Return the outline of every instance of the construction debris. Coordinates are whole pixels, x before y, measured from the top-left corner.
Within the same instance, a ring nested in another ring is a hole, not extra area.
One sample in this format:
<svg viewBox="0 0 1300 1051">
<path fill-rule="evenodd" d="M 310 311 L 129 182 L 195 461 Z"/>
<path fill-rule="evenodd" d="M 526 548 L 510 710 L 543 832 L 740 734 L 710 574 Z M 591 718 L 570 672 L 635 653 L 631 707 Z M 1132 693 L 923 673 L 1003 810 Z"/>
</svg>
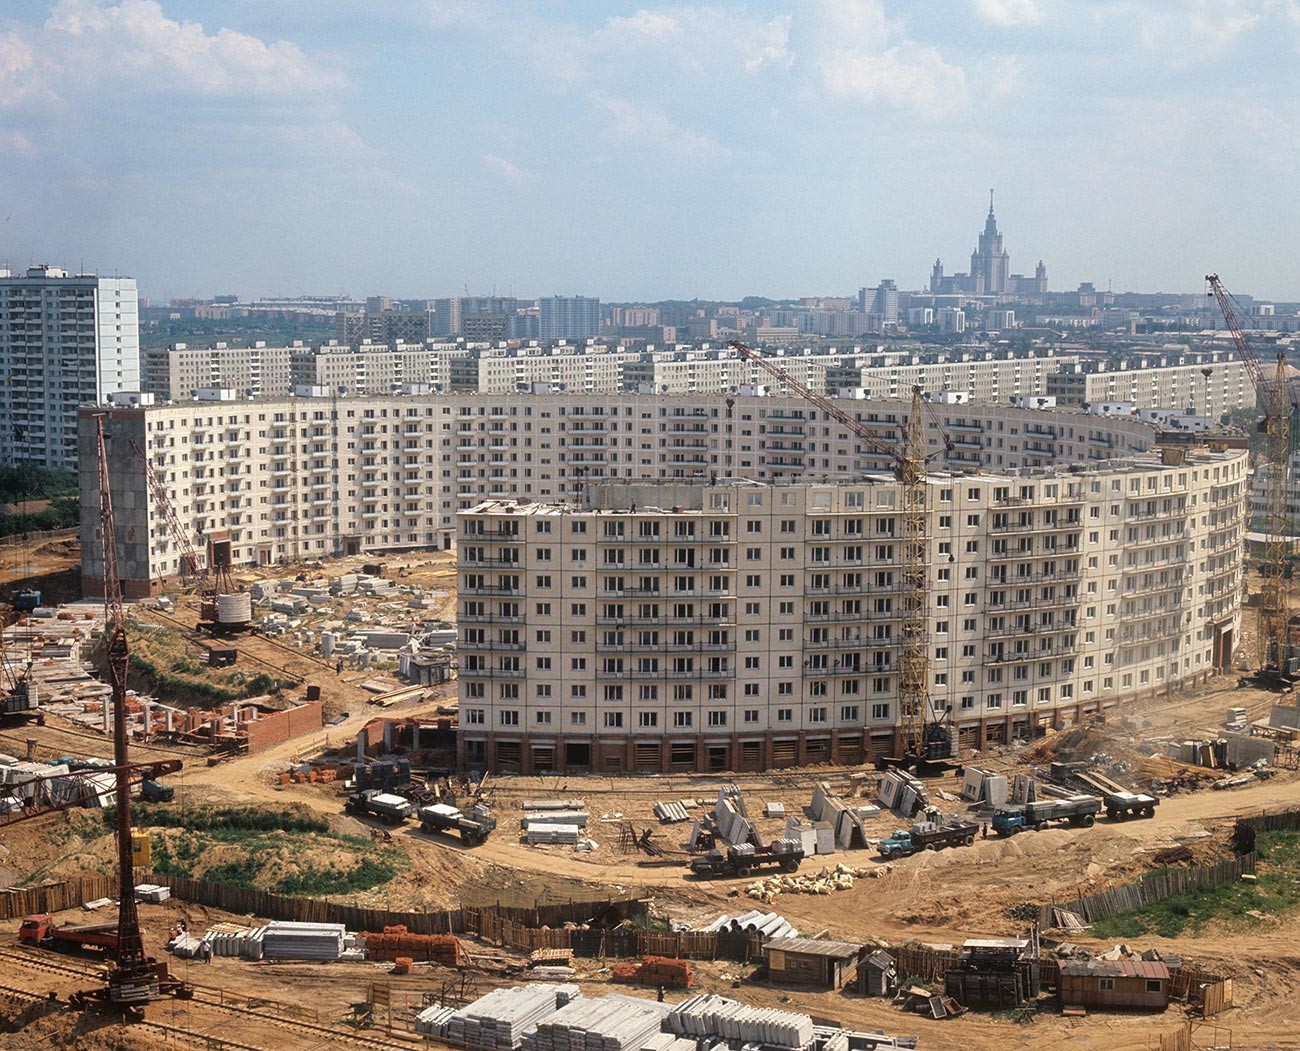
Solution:
<svg viewBox="0 0 1300 1051">
<path fill-rule="evenodd" d="M 907 772 L 891 768 L 880 781 L 879 797 L 883 805 L 901 815 L 909 818 L 932 804 L 922 780 Z"/>
<path fill-rule="evenodd" d="M 770 904 L 782 893 L 827 894 L 852 888 L 855 879 L 868 876 L 875 877 L 888 873 L 891 869 L 889 865 L 855 868 L 838 863 L 833 869 L 823 870 L 819 873 L 774 875 L 757 881 L 748 886 L 745 891 L 746 896 Z"/>
</svg>

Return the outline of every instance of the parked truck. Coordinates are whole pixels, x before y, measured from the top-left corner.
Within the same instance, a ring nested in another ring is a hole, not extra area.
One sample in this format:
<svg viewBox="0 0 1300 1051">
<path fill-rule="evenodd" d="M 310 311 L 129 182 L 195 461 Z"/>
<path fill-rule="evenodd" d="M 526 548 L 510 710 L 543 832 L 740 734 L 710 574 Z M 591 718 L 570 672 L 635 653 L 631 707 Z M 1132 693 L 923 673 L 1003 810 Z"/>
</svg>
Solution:
<svg viewBox="0 0 1300 1051">
<path fill-rule="evenodd" d="M 102 949 L 107 953 L 115 952 L 117 945 L 117 922 L 89 925 L 56 925 L 50 913 L 27 915 L 19 928 L 19 944 L 70 951 L 86 948 Z"/>
<path fill-rule="evenodd" d="M 879 842 L 878 851 L 881 856 L 888 858 L 896 858 L 910 855 L 925 850 L 937 850 L 952 846 L 973 844 L 980 826 L 971 822 L 953 822 L 940 825 L 928 822 L 915 824 L 911 830 L 897 829 L 888 837 Z"/>
<path fill-rule="evenodd" d="M 379 818 L 383 823 L 391 825 L 403 823 L 411 817 L 414 810 L 413 804 L 404 797 L 378 790 L 366 790 L 349 795 L 344 808 L 354 816 L 373 816 Z"/>
<path fill-rule="evenodd" d="M 496 822 L 485 805 L 477 804 L 468 815 L 457 807 L 444 803 L 435 803 L 419 809 L 420 828 L 426 832 L 446 832 L 458 834 L 466 846 L 472 847 L 482 844 L 496 827 Z"/>
<path fill-rule="evenodd" d="M 1082 795 L 1066 799 L 1045 799 L 1021 805 L 1000 806 L 994 813 L 991 822 L 993 830 L 1000 836 L 1013 835 L 1026 830 L 1041 830 L 1054 823 L 1063 822 L 1076 826 L 1091 827 L 1102 808 L 1102 800 L 1096 796 Z"/>
<path fill-rule="evenodd" d="M 1105 793 L 1103 800 L 1107 815 L 1112 820 L 1123 820 L 1129 817 L 1140 817 L 1149 818 L 1154 816 L 1155 809 L 1159 804 L 1159 798 L 1148 794 L 1128 791 L 1114 791 Z"/>
<path fill-rule="evenodd" d="M 22 612 L 31 612 L 41 606 L 42 594 L 39 590 L 23 590 L 15 594 L 12 601 L 12 606 L 15 611 Z"/>
<path fill-rule="evenodd" d="M 775 852 L 769 848 L 756 849 L 731 846 L 724 850 L 716 848 L 703 855 L 693 858 L 690 864 L 691 872 L 702 878 L 727 877 L 747 878 L 755 871 L 774 868 L 791 873 L 797 871 L 804 856 L 802 849 Z"/>
</svg>

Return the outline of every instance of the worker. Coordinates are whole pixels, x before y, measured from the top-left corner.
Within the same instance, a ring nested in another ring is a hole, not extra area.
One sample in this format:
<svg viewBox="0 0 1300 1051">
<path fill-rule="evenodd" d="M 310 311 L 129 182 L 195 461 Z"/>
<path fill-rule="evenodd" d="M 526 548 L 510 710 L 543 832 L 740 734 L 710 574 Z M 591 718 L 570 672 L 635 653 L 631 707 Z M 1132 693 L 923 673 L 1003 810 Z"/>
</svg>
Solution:
<svg viewBox="0 0 1300 1051">
<path fill-rule="evenodd" d="M 339 658 L 336 662 L 335 671 L 336 669 L 336 675 L 340 675 L 344 667 L 344 662 L 342 658 Z"/>
<path fill-rule="evenodd" d="M 982 838 L 987 839 L 988 837 L 988 824 L 986 820 L 982 824 Z"/>
<path fill-rule="evenodd" d="M 213 949 L 210 941 L 204 940 L 201 944 L 201 955 L 204 963 L 211 965 L 213 954 Z"/>
</svg>

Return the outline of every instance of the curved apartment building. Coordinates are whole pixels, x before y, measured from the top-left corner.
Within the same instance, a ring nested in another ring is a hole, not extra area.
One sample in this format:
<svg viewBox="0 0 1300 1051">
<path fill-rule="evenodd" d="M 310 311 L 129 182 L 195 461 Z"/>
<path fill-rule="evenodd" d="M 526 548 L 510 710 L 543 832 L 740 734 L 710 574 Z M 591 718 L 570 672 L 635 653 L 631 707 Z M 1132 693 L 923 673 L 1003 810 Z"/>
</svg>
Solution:
<svg viewBox="0 0 1300 1051">
<path fill-rule="evenodd" d="M 901 559 L 900 486 L 890 475 L 862 475 L 833 482 L 613 483 L 591 487 L 582 505 L 491 500 L 459 515 L 460 751 L 468 767 L 527 771 L 755 770 L 820 762 L 854 763 L 897 750 Z M 1165 693 L 1227 667 L 1238 635 L 1247 461 L 1244 451 L 1165 450 L 1109 461 L 934 474 L 929 478 L 929 689 L 936 711 L 947 711 L 965 749 L 1030 735 L 1040 726 L 1060 727 L 1129 699 Z M 1037 414 L 1042 425 L 1069 426 L 1067 414 Z M 1110 421 L 1089 421 L 1094 441 Z"/>
</svg>

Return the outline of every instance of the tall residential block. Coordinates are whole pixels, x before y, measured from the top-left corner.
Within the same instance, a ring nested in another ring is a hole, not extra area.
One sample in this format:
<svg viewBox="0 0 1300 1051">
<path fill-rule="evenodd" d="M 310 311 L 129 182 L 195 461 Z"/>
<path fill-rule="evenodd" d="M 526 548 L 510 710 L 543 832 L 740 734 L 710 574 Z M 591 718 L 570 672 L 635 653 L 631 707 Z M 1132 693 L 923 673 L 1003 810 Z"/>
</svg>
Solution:
<svg viewBox="0 0 1300 1051">
<path fill-rule="evenodd" d="M 78 470 L 77 406 L 102 403 L 109 394 L 140 389 L 140 362 L 137 290 L 134 278 L 71 275 L 57 267 L 44 265 L 29 268 L 22 276 L 0 269 L 0 365 L 6 382 L 0 389 L 0 463 L 32 462 L 50 468 Z"/>
<path fill-rule="evenodd" d="M 599 335 L 601 311 L 599 298 L 579 296 L 573 297 L 552 296 L 538 299 L 539 315 L 538 338 L 544 341 L 563 339 L 586 339 Z"/>
</svg>

